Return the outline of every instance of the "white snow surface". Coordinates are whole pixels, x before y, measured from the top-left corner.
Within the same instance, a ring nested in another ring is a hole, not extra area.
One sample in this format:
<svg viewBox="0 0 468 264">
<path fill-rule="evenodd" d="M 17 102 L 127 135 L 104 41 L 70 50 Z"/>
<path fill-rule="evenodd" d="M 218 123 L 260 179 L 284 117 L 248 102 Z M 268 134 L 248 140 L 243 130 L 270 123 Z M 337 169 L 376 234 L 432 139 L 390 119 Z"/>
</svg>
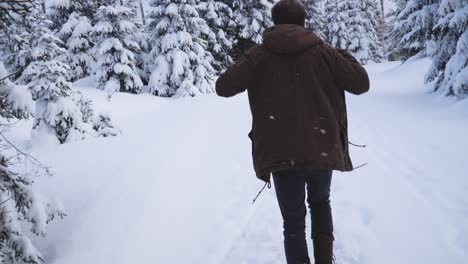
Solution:
<svg viewBox="0 0 468 264">
<path fill-rule="evenodd" d="M 46 239 L 38 238 L 34 242 L 42 252 L 47 264 L 76 264 L 89 263 L 110 264 L 151 263 L 276 264 L 285 263 L 283 250 L 281 217 L 273 189 L 265 191 L 253 206 L 252 199 L 263 185 L 253 173 L 248 136 L 251 120 L 246 93 L 231 99 L 218 98 L 214 95 L 175 99 L 160 98 L 148 95 L 115 94 L 110 102 L 106 100 L 106 93 L 93 88 L 97 85 L 87 78 L 74 85 L 93 100 L 98 112 L 103 111 L 112 114 L 114 123 L 122 129 L 122 134 L 116 137 L 89 139 L 58 146 L 30 147 L 30 122 L 18 123 L 9 136 L 21 147 L 30 151 L 55 171 L 54 177 L 38 179 L 36 186 L 42 193 L 53 196 L 62 202 L 68 215 L 65 219 L 51 222 Z M 364 149 L 351 147 L 352 157 L 356 166 L 369 161 L 367 166 L 350 173 L 335 173 L 332 188 L 332 204 L 336 234 L 335 255 L 339 264 L 438 264 L 442 263 L 463 264 L 468 258 L 468 187 L 466 150 L 468 146 L 468 100 L 457 102 L 429 92 L 422 83 L 430 62 L 426 58 L 405 63 L 384 63 L 367 65 L 372 84 L 370 93 L 359 97 L 348 95 L 350 141 L 369 146 Z M 309 249 L 312 256 L 312 248 L 309 238 Z"/>
</svg>

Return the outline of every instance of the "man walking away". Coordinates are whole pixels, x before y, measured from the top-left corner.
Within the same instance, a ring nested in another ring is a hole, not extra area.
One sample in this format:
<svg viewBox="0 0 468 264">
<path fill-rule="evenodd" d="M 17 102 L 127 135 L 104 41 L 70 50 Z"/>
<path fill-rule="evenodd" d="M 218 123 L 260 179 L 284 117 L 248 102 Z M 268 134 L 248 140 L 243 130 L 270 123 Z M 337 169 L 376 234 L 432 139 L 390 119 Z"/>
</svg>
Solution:
<svg viewBox="0 0 468 264">
<path fill-rule="evenodd" d="M 333 170 L 349 171 L 353 169 L 348 150 L 347 116 L 345 98 L 345 91 L 355 94 L 361 94 L 369 91 L 369 80 L 366 71 L 347 51 L 333 48 L 304 27 L 305 13 L 303 4 L 298 0 L 282 0 L 273 7 L 272 15 L 275 25 L 265 31 L 263 43 L 248 50 L 240 60 L 219 77 L 216 86 L 217 94 L 224 97 L 230 97 L 247 90 L 253 119 L 253 126 L 249 136 L 252 141 L 252 150 L 254 166 L 258 178 L 268 183 L 272 173 L 280 209 L 284 222 L 284 245 L 288 264 L 310 263 L 305 234 L 305 218 L 306 214 L 305 195 L 307 190 L 307 200 L 312 219 L 312 237 L 316 264 L 331 264 L 333 260 L 333 227 L 330 203 L 330 188 Z"/>
</svg>

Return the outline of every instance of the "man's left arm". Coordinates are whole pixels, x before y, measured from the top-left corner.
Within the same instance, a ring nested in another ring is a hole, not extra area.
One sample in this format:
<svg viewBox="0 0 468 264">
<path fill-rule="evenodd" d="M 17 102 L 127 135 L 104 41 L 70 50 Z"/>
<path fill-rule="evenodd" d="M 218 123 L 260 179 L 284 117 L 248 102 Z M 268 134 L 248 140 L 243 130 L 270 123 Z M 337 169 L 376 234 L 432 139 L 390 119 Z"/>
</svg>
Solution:
<svg viewBox="0 0 468 264">
<path fill-rule="evenodd" d="M 252 68 L 251 63 L 247 55 L 243 55 L 238 62 L 227 69 L 218 79 L 216 83 L 216 92 L 219 96 L 226 97 L 231 97 L 240 93 L 244 92 L 248 87 L 252 74 Z"/>
</svg>

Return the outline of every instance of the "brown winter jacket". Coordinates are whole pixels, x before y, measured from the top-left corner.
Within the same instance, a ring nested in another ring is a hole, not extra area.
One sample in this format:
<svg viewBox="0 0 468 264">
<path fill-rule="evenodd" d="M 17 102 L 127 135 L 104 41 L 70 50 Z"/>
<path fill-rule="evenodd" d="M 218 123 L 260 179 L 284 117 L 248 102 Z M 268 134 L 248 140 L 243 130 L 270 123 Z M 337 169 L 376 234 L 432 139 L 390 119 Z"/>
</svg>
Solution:
<svg viewBox="0 0 468 264">
<path fill-rule="evenodd" d="M 322 169 L 349 171 L 353 169 L 348 149 L 347 116 L 345 98 L 345 90 L 354 94 L 361 94 L 369 91 L 369 80 L 365 69 L 347 51 L 336 49 L 325 43 L 313 33 L 301 26 L 285 24 L 275 26 L 265 31 L 263 44 L 255 46 L 246 52 L 240 60 L 220 76 L 216 84 L 216 94 L 225 97 L 230 97 L 247 90 L 253 119 L 253 126 L 249 136 L 252 141 L 252 150 L 255 172 L 260 179 L 268 180 L 271 172 L 287 169 L 298 164 L 306 164 Z"/>
</svg>

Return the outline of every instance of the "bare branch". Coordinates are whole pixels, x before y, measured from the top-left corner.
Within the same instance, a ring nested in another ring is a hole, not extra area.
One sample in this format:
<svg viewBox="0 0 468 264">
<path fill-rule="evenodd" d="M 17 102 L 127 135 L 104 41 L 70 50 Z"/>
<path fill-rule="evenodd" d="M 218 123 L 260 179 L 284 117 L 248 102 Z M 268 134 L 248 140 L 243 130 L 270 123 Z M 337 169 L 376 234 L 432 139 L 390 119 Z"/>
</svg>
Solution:
<svg viewBox="0 0 468 264">
<path fill-rule="evenodd" d="M 5 80 L 21 72 L 21 70 L 19 70 L 11 74 L 7 75 L 7 76 L 0 79 L 0 82 Z"/>
<path fill-rule="evenodd" d="M 3 133 L 0 133 L 0 137 L 14 149 L 20 154 L 29 160 L 31 160 L 33 165 L 34 165 L 42 169 L 47 173 L 45 174 L 51 175 L 50 167 L 49 167 L 45 165 L 37 159 L 31 155 L 27 153 L 24 152 L 15 146 L 12 142 L 8 140 Z"/>
<path fill-rule="evenodd" d="M 0 203 L 0 206 L 4 204 L 8 201 L 12 199 L 12 197 L 10 197 L 4 201 Z"/>
</svg>

